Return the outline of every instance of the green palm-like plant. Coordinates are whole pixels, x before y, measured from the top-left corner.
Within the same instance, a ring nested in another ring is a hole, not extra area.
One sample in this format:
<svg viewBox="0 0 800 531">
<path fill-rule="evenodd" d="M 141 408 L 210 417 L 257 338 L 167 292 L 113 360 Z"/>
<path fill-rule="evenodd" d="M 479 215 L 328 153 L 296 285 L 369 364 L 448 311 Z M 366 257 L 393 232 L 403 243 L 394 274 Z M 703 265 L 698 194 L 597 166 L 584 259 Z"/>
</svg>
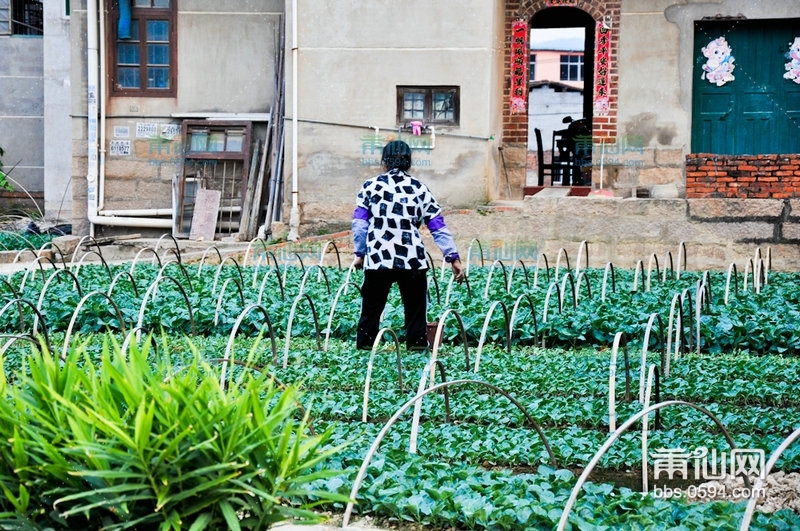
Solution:
<svg viewBox="0 0 800 531">
<path fill-rule="evenodd" d="M 188 364 L 176 368 L 166 360 L 151 360 L 147 341 L 142 349 L 132 347 L 127 358 L 118 346 L 105 341 L 101 361 L 94 365 L 83 344 L 73 347 L 63 363 L 44 348 L 27 356 L 25 369 L 13 386 L 2 380 L 0 435 L 4 459 L 0 480 L 7 502 L 1 507 L 19 520 L 43 520 L 71 529 L 263 529 L 286 519 L 314 522 L 321 519 L 312 509 L 318 504 L 347 500 L 340 494 L 306 490 L 309 483 L 341 472 L 323 469 L 324 460 L 340 448 L 326 448 L 331 432 L 315 435 L 308 434 L 308 412 L 300 417 L 299 390 L 293 386 L 281 389 L 268 374 L 246 373 L 228 387 L 221 386 L 218 374 L 195 353 Z"/>
</svg>

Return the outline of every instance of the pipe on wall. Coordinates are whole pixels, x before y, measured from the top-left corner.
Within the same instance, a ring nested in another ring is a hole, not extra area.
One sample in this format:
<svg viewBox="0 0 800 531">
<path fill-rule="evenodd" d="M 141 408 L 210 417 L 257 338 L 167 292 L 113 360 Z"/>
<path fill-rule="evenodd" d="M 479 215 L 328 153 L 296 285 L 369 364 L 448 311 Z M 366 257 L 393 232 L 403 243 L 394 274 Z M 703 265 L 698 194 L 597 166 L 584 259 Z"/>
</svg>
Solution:
<svg viewBox="0 0 800 531">
<path fill-rule="evenodd" d="M 290 212 L 289 232 L 286 239 L 290 241 L 295 241 L 299 239 L 299 224 L 300 226 L 298 197 L 299 193 L 298 186 L 298 107 L 298 39 L 297 35 L 298 29 L 297 0 L 292 0 L 292 67 L 293 71 L 292 88 L 292 164 L 292 206 Z"/>
<path fill-rule="evenodd" d="M 106 136 L 106 117 L 107 113 L 106 102 L 106 62 L 105 24 L 106 20 L 104 0 L 99 0 L 99 36 L 98 40 L 99 58 L 99 80 L 98 84 L 99 96 L 99 126 L 98 135 L 99 141 L 98 145 L 99 153 L 98 189 L 97 210 L 99 214 L 104 209 L 105 192 L 105 178 L 106 156 L 105 142 Z M 127 16 L 130 18 L 130 11 Z"/>
</svg>

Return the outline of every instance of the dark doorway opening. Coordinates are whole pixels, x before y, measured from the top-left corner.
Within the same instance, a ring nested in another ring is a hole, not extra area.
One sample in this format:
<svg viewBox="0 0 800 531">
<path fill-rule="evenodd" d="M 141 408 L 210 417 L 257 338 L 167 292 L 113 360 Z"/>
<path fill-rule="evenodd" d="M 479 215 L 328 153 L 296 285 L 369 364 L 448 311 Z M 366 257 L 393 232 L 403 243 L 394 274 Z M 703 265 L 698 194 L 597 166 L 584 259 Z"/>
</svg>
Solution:
<svg viewBox="0 0 800 531">
<path fill-rule="evenodd" d="M 595 21 L 588 13 L 573 7 L 555 7 L 541 10 L 532 17 L 530 24 L 530 44 L 528 140 L 528 173 L 526 181 L 529 186 L 587 186 L 591 184 L 592 125 L 595 35 Z"/>
</svg>

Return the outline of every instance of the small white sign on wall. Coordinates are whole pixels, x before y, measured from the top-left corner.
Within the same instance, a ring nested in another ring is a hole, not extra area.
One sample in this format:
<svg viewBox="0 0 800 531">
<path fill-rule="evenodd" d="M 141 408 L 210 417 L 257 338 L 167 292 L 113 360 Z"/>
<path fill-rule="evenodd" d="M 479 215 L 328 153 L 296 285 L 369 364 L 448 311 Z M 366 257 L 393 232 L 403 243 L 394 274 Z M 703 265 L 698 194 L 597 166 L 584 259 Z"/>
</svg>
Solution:
<svg viewBox="0 0 800 531">
<path fill-rule="evenodd" d="M 181 134 L 181 126 L 177 124 L 160 124 L 161 132 L 161 136 L 167 138 L 171 139 Z"/>
<path fill-rule="evenodd" d="M 150 122 L 140 122 L 136 124 L 136 138 L 152 138 L 158 135 L 159 128 L 159 124 Z"/>
<path fill-rule="evenodd" d="M 113 131 L 113 136 L 116 138 L 130 138 L 130 126 L 114 126 Z"/>
<path fill-rule="evenodd" d="M 131 140 L 110 140 L 109 153 L 112 156 L 131 156 Z"/>
</svg>

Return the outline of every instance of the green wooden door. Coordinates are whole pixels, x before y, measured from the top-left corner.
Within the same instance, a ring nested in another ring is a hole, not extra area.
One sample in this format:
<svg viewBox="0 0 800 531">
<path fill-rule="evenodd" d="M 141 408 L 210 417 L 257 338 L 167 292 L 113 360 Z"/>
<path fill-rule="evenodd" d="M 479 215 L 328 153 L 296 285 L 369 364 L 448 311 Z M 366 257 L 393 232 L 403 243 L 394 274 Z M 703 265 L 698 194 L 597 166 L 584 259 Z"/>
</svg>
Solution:
<svg viewBox="0 0 800 531">
<path fill-rule="evenodd" d="M 695 23 L 693 87 L 692 152 L 739 155 L 800 153 L 800 84 L 784 77 L 790 44 L 800 35 L 800 19 L 782 20 L 756 20 L 706 21 Z M 703 48 L 716 49 L 717 63 L 724 54 L 724 43 L 719 38 L 727 42 L 733 62 L 732 79 L 724 75 L 725 68 L 711 69 L 715 65 L 703 52 Z M 712 71 L 704 71 L 704 65 Z"/>
</svg>

